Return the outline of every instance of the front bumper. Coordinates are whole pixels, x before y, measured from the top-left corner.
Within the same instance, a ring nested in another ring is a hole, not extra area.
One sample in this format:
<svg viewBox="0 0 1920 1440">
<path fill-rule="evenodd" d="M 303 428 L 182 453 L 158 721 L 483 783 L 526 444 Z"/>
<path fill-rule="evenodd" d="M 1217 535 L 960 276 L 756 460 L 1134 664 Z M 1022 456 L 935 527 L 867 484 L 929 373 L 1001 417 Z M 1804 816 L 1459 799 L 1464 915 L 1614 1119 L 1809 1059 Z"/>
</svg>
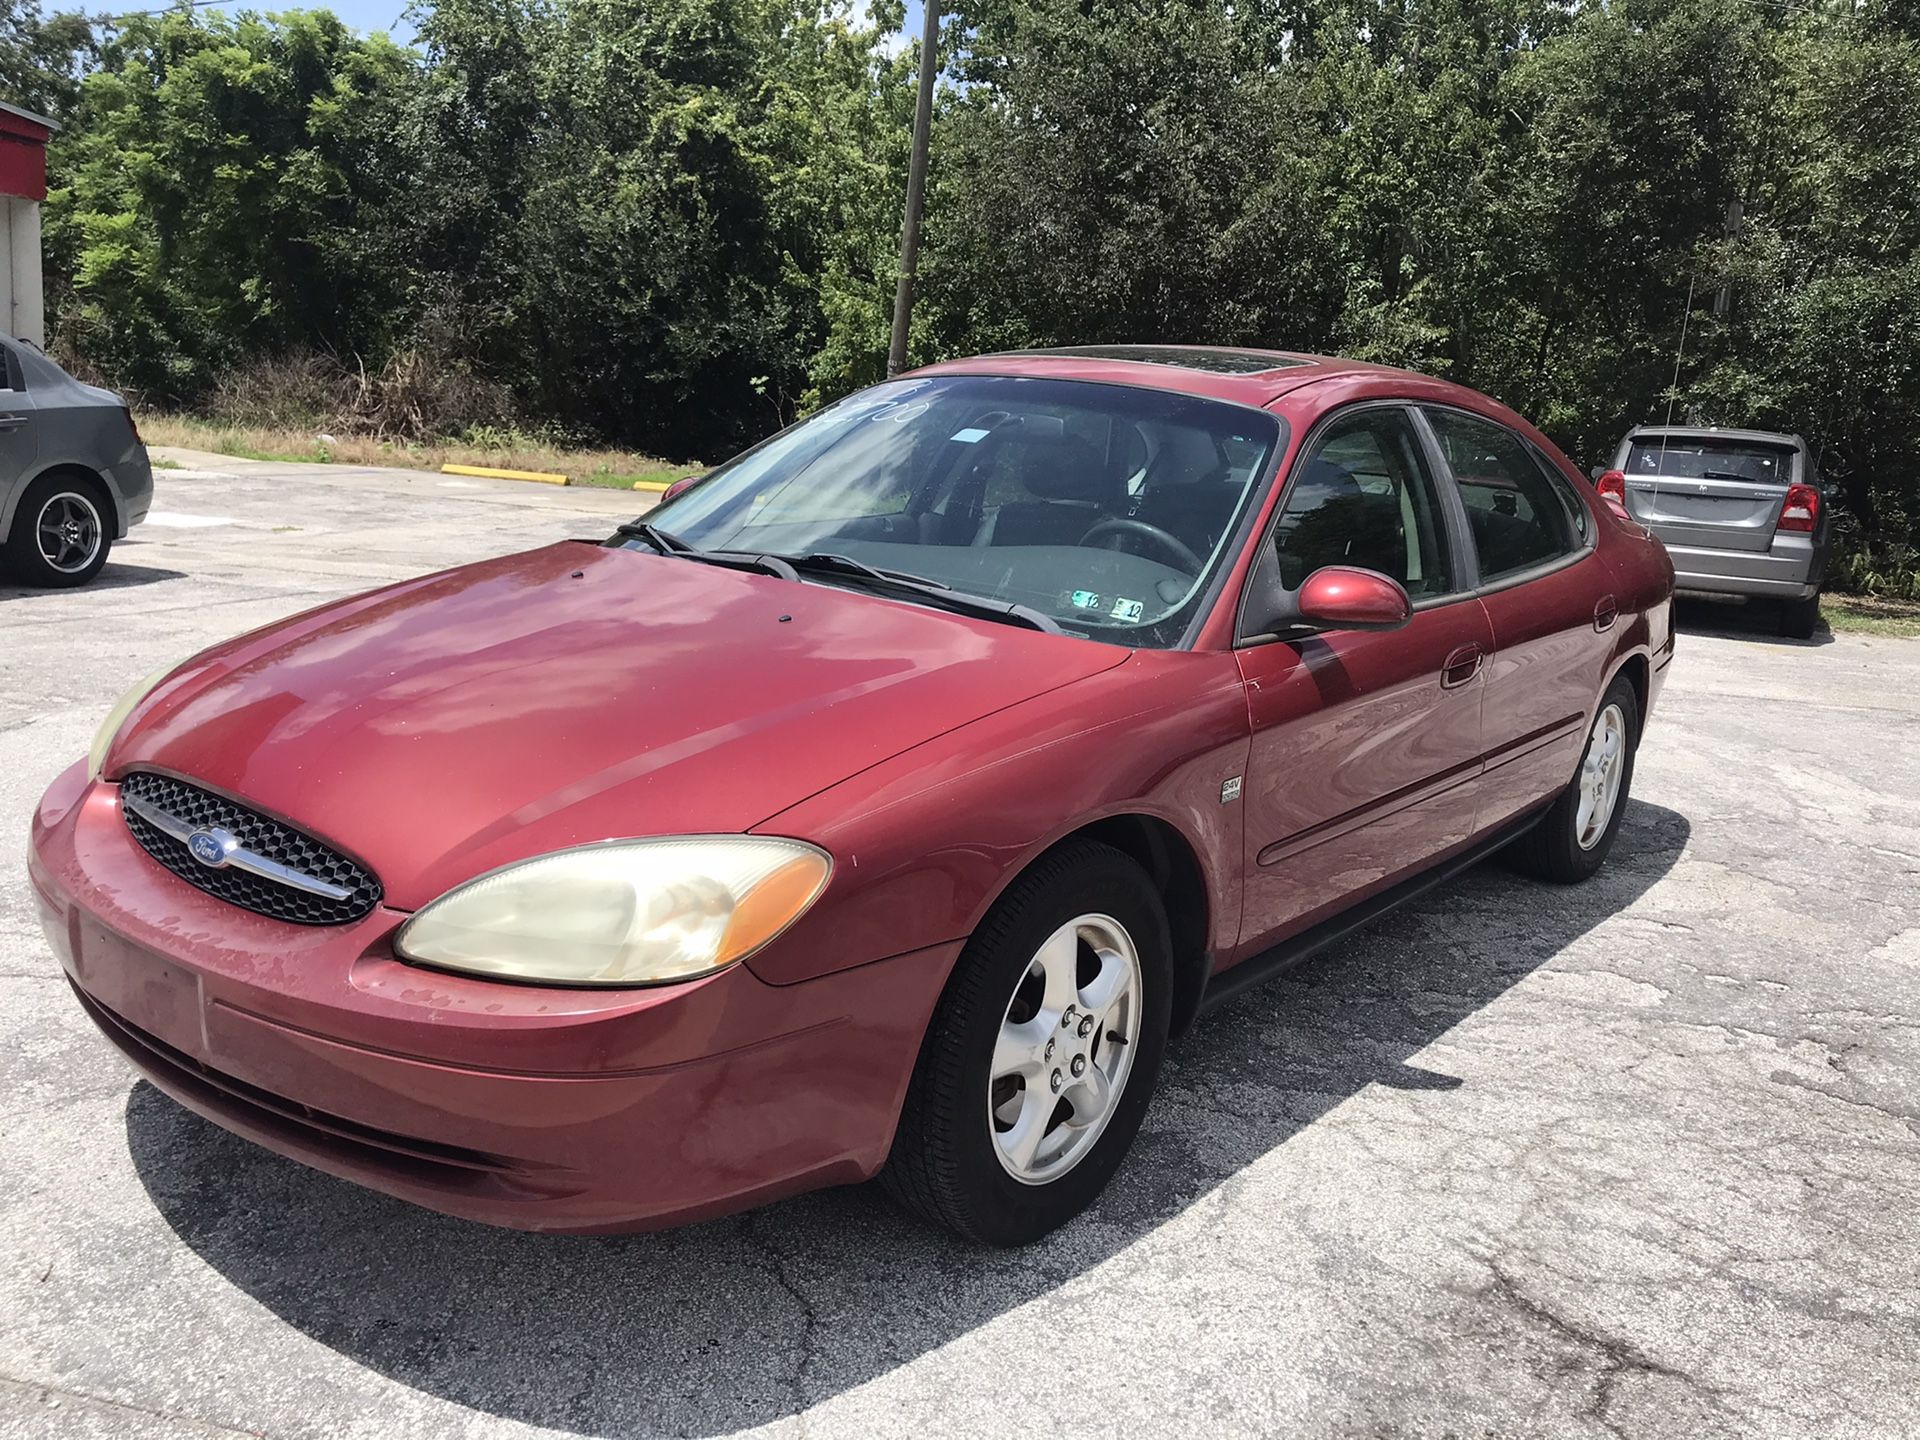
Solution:
<svg viewBox="0 0 1920 1440">
<path fill-rule="evenodd" d="M 741 965 L 704 980 L 647 990 L 589 991 L 502 984 L 424 970 L 394 959 L 390 939 L 406 916 L 383 908 L 349 926 L 303 927 L 258 916 L 198 891 L 157 864 L 130 837 L 119 811 L 117 787 L 90 782 L 77 764 L 50 787 L 34 820 L 29 872 L 45 931 L 80 1001 L 108 1038 L 161 1090 L 214 1122 L 314 1167 L 432 1209 L 513 1228 L 586 1233 L 649 1228 L 707 1218 L 802 1190 L 867 1178 L 883 1164 L 926 1021 L 960 946 L 954 943 L 860 966 L 798 985 L 772 986 Z"/>
<path fill-rule="evenodd" d="M 1809 598 L 1818 593 L 1824 580 L 1825 548 L 1814 544 L 1810 535 L 1776 534 L 1770 549 L 1758 553 L 1672 545 L 1666 546 L 1675 569 L 1675 589 L 1685 592 L 1795 600 Z"/>
</svg>

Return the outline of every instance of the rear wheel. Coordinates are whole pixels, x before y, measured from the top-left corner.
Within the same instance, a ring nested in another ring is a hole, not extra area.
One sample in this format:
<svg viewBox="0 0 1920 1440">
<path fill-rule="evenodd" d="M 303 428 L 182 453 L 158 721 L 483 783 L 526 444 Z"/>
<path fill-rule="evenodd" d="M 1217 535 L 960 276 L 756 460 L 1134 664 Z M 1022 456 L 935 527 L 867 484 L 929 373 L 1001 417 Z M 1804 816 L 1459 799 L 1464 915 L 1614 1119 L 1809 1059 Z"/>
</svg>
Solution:
<svg viewBox="0 0 1920 1440">
<path fill-rule="evenodd" d="M 104 565 L 112 540 L 109 509 L 97 485 L 79 477 L 56 474 L 41 477 L 28 487 L 16 510 L 3 553 L 11 576 L 23 584 L 46 588 L 76 587 L 92 579 Z"/>
<path fill-rule="evenodd" d="M 1129 857 L 1105 845 L 1077 842 L 1044 858 L 1009 888 L 967 945 L 930 1023 L 882 1181 L 909 1210 L 978 1242 L 1009 1247 L 1034 1241 L 1072 1218 L 1093 1202 L 1124 1158 L 1145 1113 L 1166 1045 L 1172 972 L 1167 922 L 1150 878 Z"/>
<path fill-rule="evenodd" d="M 1783 602 L 1778 619 L 1778 633 L 1786 637 L 1804 639 L 1811 638 L 1815 631 L 1819 616 L 1819 597 L 1817 593 L 1802 600 Z"/>
<path fill-rule="evenodd" d="M 1598 872 L 1611 849 L 1628 800 L 1638 739 L 1638 698 L 1630 682 L 1623 675 L 1613 680 L 1595 715 L 1577 776 L 1537 823 L 1509 847 L 1508 856 L 1520 870 L 1557 883 L 1576 883 Z"/>
</svg>

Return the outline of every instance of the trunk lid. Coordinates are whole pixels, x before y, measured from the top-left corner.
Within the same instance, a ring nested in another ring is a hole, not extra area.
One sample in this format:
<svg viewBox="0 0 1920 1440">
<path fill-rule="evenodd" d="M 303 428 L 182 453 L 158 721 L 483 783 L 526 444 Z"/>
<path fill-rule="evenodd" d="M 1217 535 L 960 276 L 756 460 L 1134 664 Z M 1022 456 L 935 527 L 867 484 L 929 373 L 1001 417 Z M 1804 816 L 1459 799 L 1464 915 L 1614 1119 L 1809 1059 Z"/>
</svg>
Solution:
<svg viewBox="0 0 1920 1440">
<path fill-rule="evenodd" d="M 1709 436 L 1652 436 L 1634 439 L 1625 465 L 1627 509 L 1666 545 L 1747 552 L 1766 552 L 1771 546 L 1781 508 L 1794 474 L 1795 451 L 1787 446 Z"/>
</svg>

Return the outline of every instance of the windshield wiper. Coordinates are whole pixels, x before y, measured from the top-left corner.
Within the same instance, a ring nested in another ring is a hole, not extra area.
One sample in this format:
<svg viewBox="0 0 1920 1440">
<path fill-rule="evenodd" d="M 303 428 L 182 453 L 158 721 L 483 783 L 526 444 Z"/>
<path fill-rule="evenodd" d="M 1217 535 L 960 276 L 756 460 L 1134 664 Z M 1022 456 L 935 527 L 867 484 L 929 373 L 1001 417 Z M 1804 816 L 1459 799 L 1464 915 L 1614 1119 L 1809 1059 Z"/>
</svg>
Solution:
<svg viewBox="0 0 1920 1440">
<path fill-rule="evenodd" d="M 1754 481 L 1753 477 L 1737 473 L 1707 469 L 1702 469 L 1701 478 L 1750 483 L 1766 483 Z"/>
<path fill-rule="evenodd" d="M 794 567 L 778 556 L 729 551 L 710 551 L 694 545 L 648 522 L 630 521 L 617 526 L 618 534 L 643 540 L 662 555 L 728 568 L 766 574 L 796 582 L 799 577 Z"/>
<path fill-rule="evenodd" d="M 903 571 L 875 567 L 837 553 L 764 555 L 757 558 L 784 564 L 797 573 L 821 576 L 880 592 L 903 592 L 909 597 L 959 613 L 1056 634 L 1064 633 L 1052 617 L 1030 607 L 958 590 L 938 580 Z"/>
<path fill-rule="evenodd" d="M 872 566 L 837 552 L 816 552 L 801 555 L 782 553 L 772 557 L 784 561 L 800 573 L 829 573 L 897 581 L 911 585 L 949 591 L 953 588 L 943 582 L 911 572 Z"/>
</svg>

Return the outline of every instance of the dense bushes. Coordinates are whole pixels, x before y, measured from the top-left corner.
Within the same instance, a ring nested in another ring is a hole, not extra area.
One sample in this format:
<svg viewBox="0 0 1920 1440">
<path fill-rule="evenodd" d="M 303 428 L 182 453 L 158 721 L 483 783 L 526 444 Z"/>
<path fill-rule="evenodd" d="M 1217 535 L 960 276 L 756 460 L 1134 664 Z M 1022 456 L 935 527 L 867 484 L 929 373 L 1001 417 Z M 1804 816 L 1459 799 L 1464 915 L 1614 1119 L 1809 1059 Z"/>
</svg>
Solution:
<svg viewBox="0 0 1920 1440">
<path fill-rule="evenodd" d="M 1337 350 L 1438 372 L 1491 391 L 1538 417 L 1583 463 L 1599 458 L 1628 424 L 1665 415 L 1803 430 L 1842 484 L 1860 556 L 1848 573 L 1895 588 L 1920 540 L 1920 44 L 1912 0 L 1778 6 L 1716 0 L 965 0 L 948 28 L 915 356 L 1064 341 L 1200 339 Z M 442 0 L 423 11 L 417 50 L 354 35 L 320 12 L 263 18 L 180 11 L 107 30 L 0 29 L 0 77 L 43 75 L 62 44 L 83 84 L 46 80 L 42 103 L 64 107 L 47 222 L 62 352 L 157 400 L 233 411 L 306 396 L 342 424 L 412 435 L 504 419 L 710 457 L 883 370 L 914 57 L 889 52 L 899 0 L 861 10 L 869 24 L 800 0 Z"/>
</svg>

